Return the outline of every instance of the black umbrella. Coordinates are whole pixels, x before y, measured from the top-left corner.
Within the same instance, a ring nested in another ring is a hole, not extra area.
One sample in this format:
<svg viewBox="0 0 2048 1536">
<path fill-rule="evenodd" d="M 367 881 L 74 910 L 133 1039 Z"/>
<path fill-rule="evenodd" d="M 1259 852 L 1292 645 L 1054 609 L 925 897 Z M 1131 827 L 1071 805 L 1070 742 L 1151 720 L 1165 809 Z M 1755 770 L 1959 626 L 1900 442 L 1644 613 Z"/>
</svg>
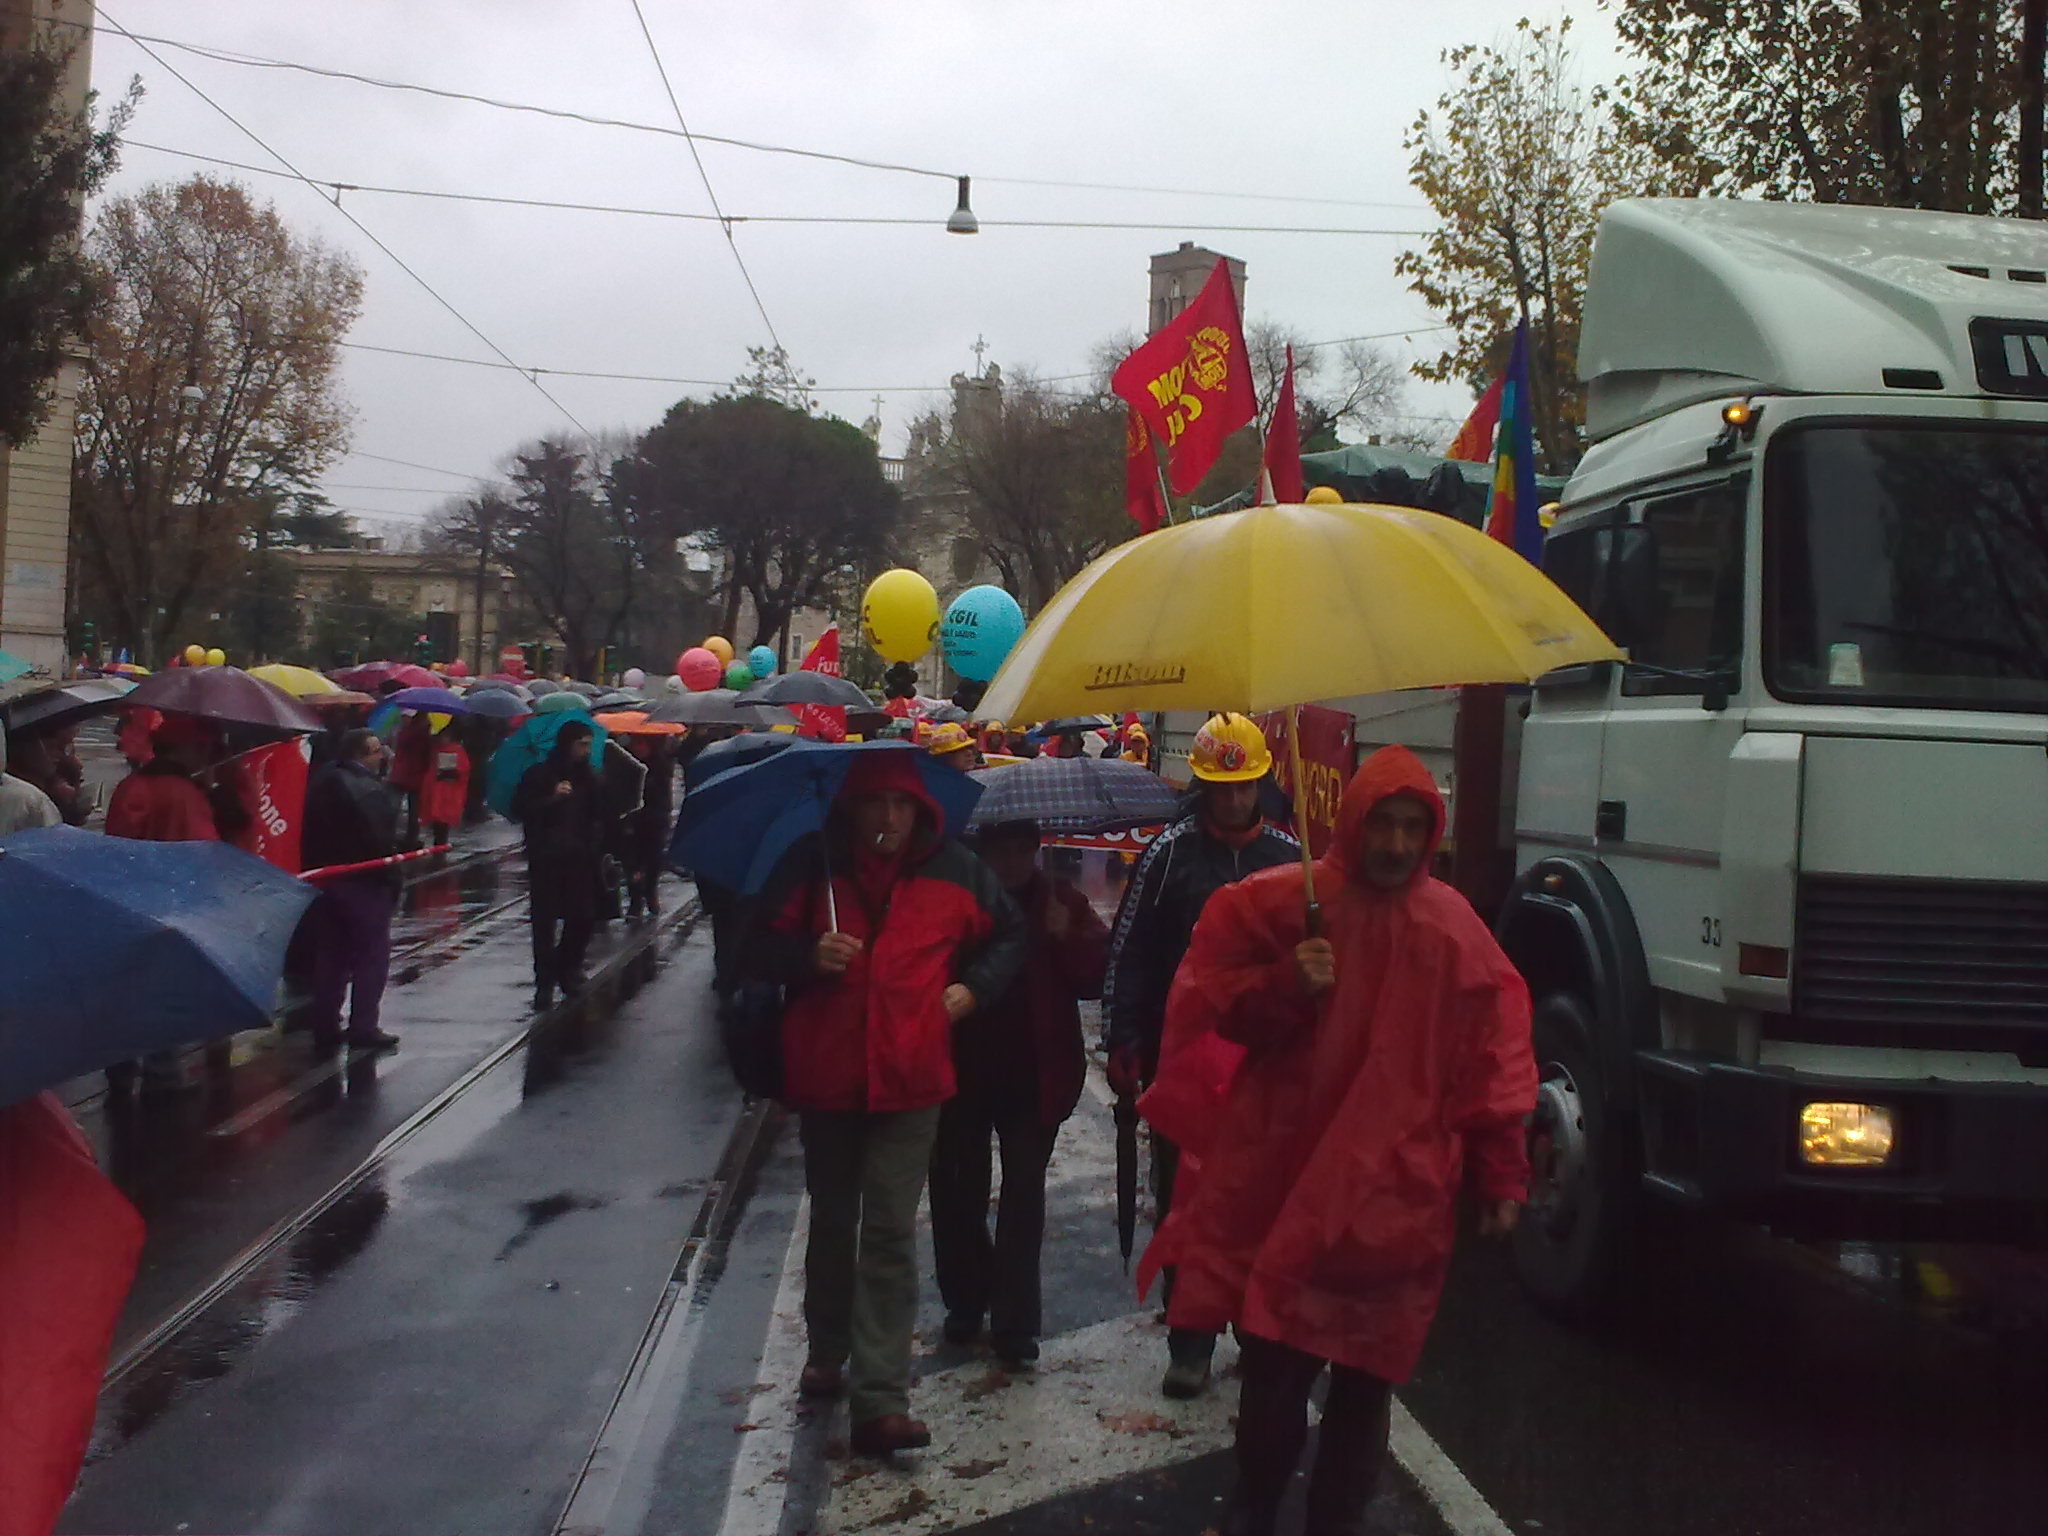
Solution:
<svg viewBox="0 0 2048 1536">
<path fill-rule="evenodd" d="M 593 713 L 644 710 L 648 708 L 648 701 L 642 694 L 629 690 L 620 690 L 596 698 L 591 705 Z"/>
<path fill-rule="evenodd" d="M 1097 715 L 1086 715 L 1061 718 L 1044 724 L 1037 729 L 1044 734 L 1079 734 L 1091 731 L 1108 731 L 1116 729 L 1116 723 L 1107 716 Z"/>
<path fill-rule="evenodd" d="M 0 705 L 0 713 L 10 730 L 24 732 L 37 728 L 45 728 L 113 710 L 135 685 L 131 680 L 113 677 L 82 679 L 57 685 Z"/>
<path fill-rule="evenodd" d="M 1116 759 L 1040 757 L 1023 763 L 978 771 L 974 775 L 986 788 L 970 825 L 977 827 L 1031 820 L 1052 831 L 1095 834 L 1121 828 L 1171 822 L 1181 815 L 1181 793 L 1141 765 Z"/>
<path fill-rule="evenodd" d="M 816 671 L 798 671 L 766 679 L 749 687 L 738 697 L 745 703 L 834 706 L 861 709 L 871 708 L 872 704 L 865 692 L 847 679 Z"/>
<path fill-rule="evenodd" d="M 766 727 L 778 724 L 795 724 L 796 716 L 789 710 L 778 705 L 743 703 L 734 689 L 712 689 L 671 698 L 649 708 L 647 715 L 649 722 L 697 725 L 735 725 L 749 727 Z"/>
<path fill-rule="evenodd" d="M 152 708 L 167 714 L 193 716 L 232 726 L 247 726 L 276 736 L 319 732 L 323 725 L 304 705 L 276 685 L 227 665 L 165 669 L 145 679 L 120 701 L 123 708 Z"/>
<path fill-rule="evenodd" d="M 587 698 L 594 699 L 603 695 L 607 691 L 594 684 L 582 681 L 573 680 L 563 685 L 565 689 L 581 694 Z"/>
<path fill-rule="evenodd" d="M 685 794 L 719 773 L 757 761 L 784 751 L 802 739 L 788 732 L 737 736 L 705 746 L 684 768 Z"/>
<path fill-rule="evenodd" d="M 563 686 L 549 679 L 537 678 L 525 684 L 530 697 L 537 698 L 560 691 Z"/>
<path fill-rule="evenodd" d="M 1119 1096 L 1115 1102 L 1117 1213 L 1119 1245 L 1125 1271 L 1128 1273 L 1134 1246 L 1137 1202 L 1137 1109 L 1133 1097 Z"/>
</svg>

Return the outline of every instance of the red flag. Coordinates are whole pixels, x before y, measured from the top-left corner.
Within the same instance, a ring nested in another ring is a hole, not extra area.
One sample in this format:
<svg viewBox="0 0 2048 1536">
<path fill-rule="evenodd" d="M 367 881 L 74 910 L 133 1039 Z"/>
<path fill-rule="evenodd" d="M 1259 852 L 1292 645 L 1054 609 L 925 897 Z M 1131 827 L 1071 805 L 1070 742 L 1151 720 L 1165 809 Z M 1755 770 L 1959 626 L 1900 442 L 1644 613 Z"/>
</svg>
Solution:
<svg viewBox="0 0 2048 1536">
<path fill-rule="evenodd" d="M 301 869 L 300 848 L 309 775 L 307 749 L 299 738 L 266 746 L 243 756 L 242 789 L 250 816 L 255 844 L 253 852 L 279 868 L 295 874 Z"/>
<path fill-rule="evenodd" d="M 1152 435 L 1143 417 L 1134 409 L 1127 412 L 1126 456 L 1126 509 L 1143 534 L 1155 531 L 1166 519 L 1166 507 L 1152 444 Z"/>
<path fill-rule="evenodd" d="M 803 705 L 798 708 L 800 734 L 831 742 L 843 742 L 847 736 L 845 707 L 839 706 Z M 818 672 L 832 676 L 841 676 L 839 632 L 835 624 L 824 631 L 806 654 L 799 670 Z"/>
<path fill-rule="evenodd" d="M 1225 262 L 1221 259 L 1198 297 L 1176 318 L 1132 352 L 1112 374 L 1111 389 L 1131 405 L 1153 434 L 1166 443 L 1168 481 L 1174 492 L 1190 492 L 1216 460 L 1228 435 L 1256 418 L 1256 400 L 1244 346 L 1234 288 Z"/>
<path fill-rule="evenodd" d="M 89 1145 L 58 1100 L 48 1092 L 0 1109 L 0 1342 L 0 1532 L 50 1532 L 74 1484 L 88 1445 L 113 1332 L 144 1240 L 142 1219 L 95 1164 Z"/>
<path fill-rule="evenodd" d="M 1288 345 L 1283 379 L 1274 407 L 1264 444 L 1264 468 L 1273 500 L 1283 503 L 1300 503 L 1305 496 L 1300 453 L 1299 423 L 1296 405 L 1292 348 Z"/>
<path fill-rule="evenodd" d="M 1490 464 L 1494 457 L 1494 440 L 1500 414 L 1505 376 L 1496 378 L 1480 398 L 1454 440 L 1446 456 L 1450 459 Z"/>
</svg>

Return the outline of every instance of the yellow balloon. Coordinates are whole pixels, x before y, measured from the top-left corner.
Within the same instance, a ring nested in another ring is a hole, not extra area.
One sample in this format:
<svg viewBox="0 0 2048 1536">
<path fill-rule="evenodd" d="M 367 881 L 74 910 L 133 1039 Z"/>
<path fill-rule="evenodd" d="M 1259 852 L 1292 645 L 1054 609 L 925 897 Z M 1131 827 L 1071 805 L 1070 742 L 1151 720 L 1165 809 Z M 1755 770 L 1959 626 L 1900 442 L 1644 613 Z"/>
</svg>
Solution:
<svg viewBox="0 0 2048 1536">
<path fill-rule="evenodd" d="M 706 638 L 702 644 L 702 648 L 710 651 L 717 656 L 722 667 L 730 665 L 735 658 L 735 651 L 730 641 L 721 636 L 714 635 Z"/>
<path fill-rule="evenodd" d="M 205 654 L 205 664 L 212 666 L 222 666 L 226 664 L 227 659 L 225 651 L 221 648 L 215 647 L 207 650 Z"/>
<path fill-rule="evenodd" d="M 941 616 L 937 594 L 929 582 L 914 570 L 899 568 L 882 573 L 868 588 L 862 603 L 862 625 L 872 646 L 889 662 L 913 662 L 925 655 L 936 641 Z"/>
<path fill-rule="evenodd" d="M 206 649 L 195 643 L 187 646 L 183 652 L 183 659 L 186 665 L 196 667 L 206 664 Z"/>
<path fill-rule="evenodd" d="M 1327 486 L 1317 486 L 1308 489 L 1304 498 L 1305 504 L 1341 504 L 1344 498 L 1335 488 Z"/>
</svg>

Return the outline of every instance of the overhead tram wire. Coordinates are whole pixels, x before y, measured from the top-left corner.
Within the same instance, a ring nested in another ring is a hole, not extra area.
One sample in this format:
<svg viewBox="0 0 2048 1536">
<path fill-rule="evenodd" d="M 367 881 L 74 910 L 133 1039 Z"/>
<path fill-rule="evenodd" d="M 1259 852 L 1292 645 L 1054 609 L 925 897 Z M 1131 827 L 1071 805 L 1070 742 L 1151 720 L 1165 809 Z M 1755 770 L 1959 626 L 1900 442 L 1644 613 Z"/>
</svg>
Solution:
<svg viewBox="0 0 2048 1536">
<path fill-rule="evenodd" d="M 595 436 L 564 404 L 519 365 L 398 254 L 337 201 L 323 197 L 325 201 L 477 339 L 504 362 L 505 366 L 527 377 L 529 384 L 588 439 Z M 100 21 L 131 42 L 293 176 L 319 194 L 322 185 L 311 178 L 148 45 L 114 19 L 102 6 L 96 11 Z"/>
<path fill-rule="evenodd" d="M 346 192 L 577 212 L 623 215 L 726 225 L 761 224 L 933 227 L 931 218 L 846 215 L 770 215 L 722 214 L 376 185 L 312 177 L 316 186 L 340 194 Z M 1431 231 L 1414 229 L 1214 223 L 1200 220 L 1112 221 L 980 219 L 982 228 L 1025 228 L 1211 232 L 1421 238 Z M 293 178 L 289 172 L 132 139 L 123 141 L 123 147 L 146 150 L 261 175 Z"/>
<path fill-rule="evenodd" d="M 691 134 L 660 53 L 647 22 L 639 0 L 629 0 L 664 90 L 686 142 L 713 211 L 717 216 L 731 252 L 776 351 L 786 362 L 787 354 L 745 260 L 738 247 L 733 222 L 725 216 L 705 167 L 695 138 Z"/>
<path fill-rule="evenodd" d="M 820 160 L 860 168 L 955 181 L 956 173 L 831 151 L 771 143 L 609 117 L 415 83 L 390 80 L 341 69 L 255 55 L 146 34 L 125 33 L 128 37 L 235 66 L 299 72 L 391 91 L 418 94 L 590 125 L 685 138 L 756 152 Z M 1017 176 L 976 175 L 980 181 L 1022 186 L 1333 206 L 1424 211 L 1414 203 L 1230 190 L 1177 188 Z M 56 24 L 86 28 L 88 23 L 52 21 Z"/>
</svg>

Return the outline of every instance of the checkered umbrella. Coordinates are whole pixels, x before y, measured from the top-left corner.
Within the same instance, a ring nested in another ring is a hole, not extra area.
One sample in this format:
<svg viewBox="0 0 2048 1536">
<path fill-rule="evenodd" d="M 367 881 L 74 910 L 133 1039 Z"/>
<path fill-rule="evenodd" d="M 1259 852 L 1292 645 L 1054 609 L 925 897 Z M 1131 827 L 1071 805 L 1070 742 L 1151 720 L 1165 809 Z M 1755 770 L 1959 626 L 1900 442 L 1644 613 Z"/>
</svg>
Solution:
<svg viewBox="0 0 2048 1536">
<path fill-rule="evenodd" d="M 1116 759 L 1040 757 L 1012 765 L 978 771 L 972 776 L 984 784 L 984 792 L 970 819 L 970 829 L 1017 821 L 1037 821 L 1044 831 L 1083 834 L 1172 821 L 1180 812 L 1180 793 L 1142 765 Z"/>
</svg>

